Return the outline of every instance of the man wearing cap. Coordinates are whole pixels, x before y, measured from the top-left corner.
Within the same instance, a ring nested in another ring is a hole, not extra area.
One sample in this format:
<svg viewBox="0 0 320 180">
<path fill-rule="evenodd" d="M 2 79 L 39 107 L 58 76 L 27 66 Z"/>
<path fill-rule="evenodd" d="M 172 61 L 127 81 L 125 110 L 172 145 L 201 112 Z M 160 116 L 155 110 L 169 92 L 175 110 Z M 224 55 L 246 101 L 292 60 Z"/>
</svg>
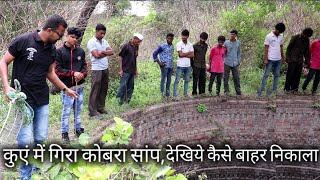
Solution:
<svg viewBox="0 0 320 180">
<path fill-rule="evenodd" d="M 138 75 L 137 69 L 136 58 L 137 60 L 139 46 L 143 39 L 142 35 L 138 33 L 135 33 L 132 39 L 127 43 L 123 45 L 119 54 L 120 58 L 120 68 L 119 73 L 121 78 L 120 81 L 120 86 L 117 94 L 117 98 L 119 98 L 119 104 L 121 105 L 124 103 L 129 103 L 131 99 L 133 93 L 134 87 L 134 76 Z"/>
<path fill-rule="evenodd" d="M 101 114 L 108 113 L 105 109 L 105 102 L 107 94 L 108 89 L 109 75 L 108 64 L 108 60 L 107 56 L 110 56 L 114 54 L 113 50 L 105 39 L 103 39 L 106 33 L 106 27 L 102 24 L 97 24 L 95 37 L 94 37 L 88 41 L 87 47 L 90 53 L 91 61 L 92 77 L 91 86 L 91 90 L 89 98 L 89 116 L 93 117 Z"/>
</svg>

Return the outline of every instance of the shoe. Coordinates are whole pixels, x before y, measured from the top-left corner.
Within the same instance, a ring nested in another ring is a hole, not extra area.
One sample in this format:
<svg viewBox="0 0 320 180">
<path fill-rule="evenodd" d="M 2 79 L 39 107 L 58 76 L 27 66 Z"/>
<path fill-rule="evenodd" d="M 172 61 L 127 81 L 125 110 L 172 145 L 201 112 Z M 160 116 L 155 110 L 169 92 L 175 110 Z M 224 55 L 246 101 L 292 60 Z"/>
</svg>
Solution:
<svg viewBox="0 0 320 180">
<path fill-rule="evenodd" d="M 229 92 L 225 92 L 225 94 L 224 92 L 225 96 L 230 96 Z"/>
<path fill-rule="evenodd" d="M 75 131 L 75 134 L 78 138 L 83 132 L 84 134 L 84 128 L 81 128 Z"/>
<path fill-rule="evenodd" d="M 65 143 L 69 144 L 70 142 L 69 135 L 68 137 L 68 132 L 64 132 L 66 133 L 62 133 L 62 139 L 63 143 Z"/>
<path fill-rule="evenodd" d="M 108 112 L 104 109 L 100 110 L 97 111 L 101 114 L 108 114 Z"/>
</svg>

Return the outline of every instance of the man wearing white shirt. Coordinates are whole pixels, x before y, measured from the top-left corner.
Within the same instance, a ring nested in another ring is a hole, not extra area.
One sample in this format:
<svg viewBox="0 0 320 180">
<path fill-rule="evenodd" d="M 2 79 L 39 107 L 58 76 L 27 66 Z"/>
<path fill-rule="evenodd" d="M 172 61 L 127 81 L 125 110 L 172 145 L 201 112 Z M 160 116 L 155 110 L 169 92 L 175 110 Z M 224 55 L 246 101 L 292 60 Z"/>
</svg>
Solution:
<svg viewBox="0 0 320 180">
<path fill-rule="evenodd" d="M 284 41 L 282 33 L 285 31 L 285 25 L 282 23 L 278 23 L 275 27 L 275 29 L 266 36 L 264 44 L 265 45 L 264 52 L 264 58 L 265 70 L 262 79 L 261 85 L 259 89 L 258 90 L 258 97 L 261 97 L 262 93 L 265 89 L 266 83 L 268 78 L 271 71 L 272 70 L 274 78 L 273 83 L 272 90 L 267 92 L 267 96 L 269 96 L 273 93 L 276 93 L 279 82 L 280 73 L 281 61 L 285 63 L 285 60 L 283 50 L 283 45 Z"/>
<path fill-rule="evenodd" d="M 175 98 L 178 96 L 177 87 L 179 83 L 180 79 L 181 73 L 183 74 L 184 82 L 184 96 L 187 96 L 188 90 L 188 84 L 190 80 L 191 69 L 191 65 L 190 58 L 193 58 L 194 56 L 194 51 L 192 43 L 188 42 L 189 35 L 189 31 L 185 29 L 186 30 L 183 30 L 181 34 L 182 38 L 181 37 L 182 41 L 178 42 L 176 46 L 176 47 L 178 54 L 179 57 L 177 61 L 177 65 L 176 76 L 174 84 L 174 96 Z"/>
<path fill-rule="evenodd" d="M 97 24 L 95 37 L 94 37 L 88 41 L 87 47 L 90 53 L 91 64 L 92 76 L 92 82 L 90 95 L 89 100 L 89 116 L 93 117 L 103 113 L 107 113 L 105 109 L 105 102 L 107 94 L 108 88 L 109 77 L 108 64 L 108 60 L 107 56 L 113 55 L 113 50 L 105 39 L 103 39 L 106 33 L 106 27 L 102 24 Z"/>
</svg>

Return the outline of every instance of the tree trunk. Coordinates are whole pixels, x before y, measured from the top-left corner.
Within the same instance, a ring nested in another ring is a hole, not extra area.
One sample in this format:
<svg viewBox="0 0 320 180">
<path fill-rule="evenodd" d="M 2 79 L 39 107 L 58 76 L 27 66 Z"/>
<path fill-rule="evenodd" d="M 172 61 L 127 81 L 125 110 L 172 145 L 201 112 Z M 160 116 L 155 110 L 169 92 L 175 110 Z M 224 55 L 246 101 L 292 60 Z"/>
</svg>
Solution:
<svg viewBox="0 0 320 180">
<path fill-rule="evenodd" d="M 84 34 L 86 28 L 90 17 L 99 1 L 100 0 L 87 0 L 84 5 L 84 6 L 81 11 L 80 16 L 76 24 L 77 27 L 80 28 L 82 34 Z M 82 36 L 77 43 L 81 44 L 82 38 Z"/>
</svg>

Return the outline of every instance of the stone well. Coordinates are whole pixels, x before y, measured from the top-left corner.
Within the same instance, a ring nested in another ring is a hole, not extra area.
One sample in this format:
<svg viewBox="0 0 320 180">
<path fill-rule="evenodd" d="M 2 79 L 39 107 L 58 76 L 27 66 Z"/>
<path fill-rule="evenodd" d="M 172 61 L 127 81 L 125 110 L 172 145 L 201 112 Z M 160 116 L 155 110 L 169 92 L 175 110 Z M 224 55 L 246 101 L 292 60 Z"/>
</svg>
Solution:
<svg viewBox="0 0 320 180">
<path fill-rule="evenodd" d="M 264 148 L 268 149 L 272 144 L 277 144 L 284 148 L 320 148 L 320 109 L 317 108 L 317 100 L 315 97 L 301 96 L 293 96 L 291 97 L 282 97 L 272 101 L 263 99 L 259 100 L 244 98 L 239 99 L 233 98 L 207 98 L 195 99 L 179 102 L 172 102 L 153 106 L 143 109 L 134 110 L 123 115 L 124 120 L 131 122 L 135 129 L 132 138 L 132 144 L 136 147 L 143 147 L 147 144 L 157 147 L 161 145 L 174 144 L 183 144 L 190 145 L 200 144 L 205 146 L 209 144 L 224 147 L 223 144 L 228 144 L 233 148 L 253 148 L 260 149 Z M 315 179 L 320 177 L 320 170 L 319 163 L 280 163 L 260 162 L 256 164 L 239 162 L 240 161 L 226 162 L 214 162 L 205 160 L 204 162 L 196 162 L 189 163 L 183 162 L 175 163 L 174 166 L 179 172 L 193 172 L 195 176 L 202 173 L 206 173 L 209 179 L 236 179 L 240 178 L 253 179 Z M 198 112 L 197 107 L 199 104 L 203 104 L 207 107 L 207 111 L 202 113 Z"/>
</svg>

